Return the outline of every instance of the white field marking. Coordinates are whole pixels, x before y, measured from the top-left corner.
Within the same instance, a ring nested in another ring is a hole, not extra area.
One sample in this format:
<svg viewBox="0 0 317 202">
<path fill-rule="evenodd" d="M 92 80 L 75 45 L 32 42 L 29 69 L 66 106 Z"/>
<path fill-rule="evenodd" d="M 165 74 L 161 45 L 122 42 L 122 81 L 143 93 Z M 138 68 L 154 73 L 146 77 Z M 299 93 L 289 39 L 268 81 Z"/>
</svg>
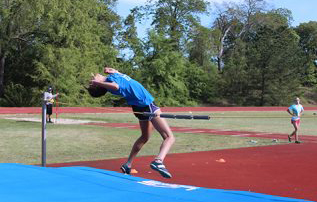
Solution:
<svg viewBox="0 0 317 202">
<path fill-rule="evenodd" d="M 106 123 L 108 122 L 98 121 L 85 120 L 69 119 L 64 119 L 58 118 L 56 124 L 75 124 L 92 123 Z M 9 118 L 5 118 L 5 119 L 21 121 L 38 122 L 42 122 L 42 119 L 36 118 L 25 118 L 21 117 L 23 118 L 13 117 L 7 117 Z M 52 118 L 52 121 L 55 122 L 55 120 L 56 119 Z"/>
<path fill-rule="evenodd" d="M 272 135 L 274 133 L 257 133 L 254 135 Z"/>
<path fill-rule="evenodd" d="M 244 137 L 251 136 L 251 134 L 241 134 L 237 135 L 235 135 L 233 136 Z"/>
<path fill-rule="evenodd" d="M 188 132 L 183 132 L 186 133 L 202 133 L 206 131 L 186 131 Z"/>
<path fill-rule="evenodd" d="M 149 181 L 142 181 L 136 182 L 147 186 L 148 186 L 164 188 L 175 189 L 185 189 L 187 191 L 192 191 L 200 188 L 198 187 L 186 185 L 182 185 L 166 183 L 165 183 L 151 180 Z"/>
<path fill-rule="evenodd" d="M 187 131 L 192 129 L 190 128 L 178 128 L 175 130 L 180 131 Z"/>
</svg>

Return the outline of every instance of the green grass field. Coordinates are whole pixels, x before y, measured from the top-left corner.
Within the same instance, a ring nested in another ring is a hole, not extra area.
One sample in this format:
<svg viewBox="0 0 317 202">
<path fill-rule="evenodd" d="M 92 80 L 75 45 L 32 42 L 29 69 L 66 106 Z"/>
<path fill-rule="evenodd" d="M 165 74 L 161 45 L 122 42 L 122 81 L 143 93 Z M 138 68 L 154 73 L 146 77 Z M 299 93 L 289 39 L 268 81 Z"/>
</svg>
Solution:
<svg viewBox="0 0 317 202">
<path fill-rule="evenodd" d="M 127 157 L 136 138 L 139 136 L 140 132 L 136 130 L 74 124 L 67 124 L 47 124 L 47 163 L 51 163 L 94 160 Z M 34 118 L 41 119 L 41 115 L 33 115 L 22 114 L 18 115 L 0 115 L 0 125 L 1 129 L 0 142 L 0 163 L 41 164 L 41 123 L 38 122 L 4 119 L 9 117 L 14 118 Z M 168 119 L 169 124 L 172 126 L 226 130 L 257 131 L 261 132 L 290 133 L 293 129 L 290 123 L 290 117 L 284 112 L 221 112 L 210 114 L 213 118 L 209 121 L 203 120 L 176 120 Z M 176 138 L 176 142 L 170 153 L 177 153 L 235 148 L 276 144 L 287 144 L 286 140 L 281 140 L 277 143 L 269 139 L 264 139 L 218 135 L 175 133 Z M 138 123 L 137 119 L 131 114 L 60 114 L 59 119 L 66 119 L 104 121 L 110 123 Z M 306 135 L 316 135 L 317 129 L 316 121 L 317 117 L 311 112 L 306 112 L 302 119 L 302 126 L 301 134 Z M 144 155 L 156 155 L 158 151 L 161 140 L 160 135 L 155 132 L 150 140 L 144 147 L 139 156 Z M 209 113 L 194 113 L 197 114 L 206 115 Z M 256 140 L 256 144 L 249 141 Z"/>
</svg>

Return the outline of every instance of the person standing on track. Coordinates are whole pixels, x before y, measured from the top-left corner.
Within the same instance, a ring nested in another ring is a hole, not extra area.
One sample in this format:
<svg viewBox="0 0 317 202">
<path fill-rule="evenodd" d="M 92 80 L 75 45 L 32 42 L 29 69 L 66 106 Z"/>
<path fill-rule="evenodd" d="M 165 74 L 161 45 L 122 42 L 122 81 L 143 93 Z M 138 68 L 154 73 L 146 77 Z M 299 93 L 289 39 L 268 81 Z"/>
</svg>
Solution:
<svg viewBox="0 0 317 202">
<path fill-rule="evenodd" d="M 52 87 L 49 87 L 47 91 L 47 92 L 44 93 L 44 99 L 46 102 L 47 113 L 46 116 L 46 122 L 51 123 L 53 123 L 51 119 L 51 117 L 53 109 L 54 98 L 58 96 L 58 93 L 54 95 L 52 93 L 52 89 L 53 91 Z"/>
<path fill-rule="evenodd" d="M 154 170 L 159 172 L 164 178 L 171 178 L 172 176 L 163 163 L 166 156 L 175 141 L 174 136 L 166 120 L 158 116 L 146 116 L 141 113 L 146 112 L 154 113 L 157 115 L 161 114 L 160 108 L 154 104 L 154 99 L 150 93 L 138 82 L 127 75 L 121 73 L 117 70 L 109 67 L 104 67 L 104 73 L 109 75 L 106 77 L 100 74 L 93 75 L 93 77 L 88 88 L 87 89 L 91 96 L 95 97 L 99 97 L 103 95 L 108 91 L 113 94 L 124 97 L 128 104 L 131 106 L 135 116 L 139 119 L 139 123 L 141 130 L 141 135 L 135 142 L 126 163 L 124 163 L 121 167 L 122 172 L 130 175 L 131 171 L 132 162 L 146 142 L 148 141 L 153 131 L 153 127 L 159 132 L 163 139 L 159 152 L 155 159 L 151 162 L 150 167 Z"/>
<path fill-rule="evenodd" d="M 304 112 L 304 108 L 303 107 L 300 103 L 300 98 L 296 97 L 294 101 L 294 104 L 290 106 L 287 110 L 288 113 L 292 116 L 291 120 L 291 124 L 294 126 L 294 130 L 288 137 L 289 142 L 291 142 L 291 137 L 295 135 L 295 143 L 300 144 L 298 143 L 302 143 L 299 140 L 299 136 L 300 122 L 300 118 L 303 112 Z"/>
</svg>

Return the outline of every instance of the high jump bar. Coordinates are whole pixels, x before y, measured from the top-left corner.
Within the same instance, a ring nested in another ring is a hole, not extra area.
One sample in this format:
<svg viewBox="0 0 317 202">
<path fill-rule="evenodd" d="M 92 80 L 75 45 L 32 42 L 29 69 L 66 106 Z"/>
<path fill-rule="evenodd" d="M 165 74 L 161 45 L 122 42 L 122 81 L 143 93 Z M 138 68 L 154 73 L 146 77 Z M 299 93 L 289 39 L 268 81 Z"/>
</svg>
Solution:
<svg viewBox="0 0 317 202">
<path fill-rule="evenodd" d="M 141 113 L 137 112 L 133 112 L 136 114 L 141 114 L 145 116 L 156 117 L 166 118 L 175 119 L 188 119 L 205 120 L 210 120 L 211 117 L 207 115 L 181 115 L 169 114 L 161 113 L 163 114 L 158 114 L 147 112 L 142 112 L 144 113 L 140 112 Z"/>
</svg>

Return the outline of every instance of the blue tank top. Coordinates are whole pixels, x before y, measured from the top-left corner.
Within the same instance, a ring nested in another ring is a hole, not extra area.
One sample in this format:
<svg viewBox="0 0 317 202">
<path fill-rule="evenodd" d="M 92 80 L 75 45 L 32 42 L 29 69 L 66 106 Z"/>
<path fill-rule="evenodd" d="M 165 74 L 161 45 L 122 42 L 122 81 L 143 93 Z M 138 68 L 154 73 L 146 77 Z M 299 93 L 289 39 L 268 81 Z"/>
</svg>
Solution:
<svg viewBox="0 0 317 202">
<path fill-rule="evenodd" d="M 154 99 L 150 93 L 138 82 L 130 77 L 124 74 L 120 73 L 113 73 L 115 74 L 110 74 L 106 79 L 107 82 L 113 82 L 119 85 L 119 89 L 117 91 L 111 90 L 107 90 L 110 92 L 115 95 L 118 95 L 124 97 L 129 105 L 134 105 L 143 107 L 146 106 L 150 105 L 154 100 Z"/>
</svg>

